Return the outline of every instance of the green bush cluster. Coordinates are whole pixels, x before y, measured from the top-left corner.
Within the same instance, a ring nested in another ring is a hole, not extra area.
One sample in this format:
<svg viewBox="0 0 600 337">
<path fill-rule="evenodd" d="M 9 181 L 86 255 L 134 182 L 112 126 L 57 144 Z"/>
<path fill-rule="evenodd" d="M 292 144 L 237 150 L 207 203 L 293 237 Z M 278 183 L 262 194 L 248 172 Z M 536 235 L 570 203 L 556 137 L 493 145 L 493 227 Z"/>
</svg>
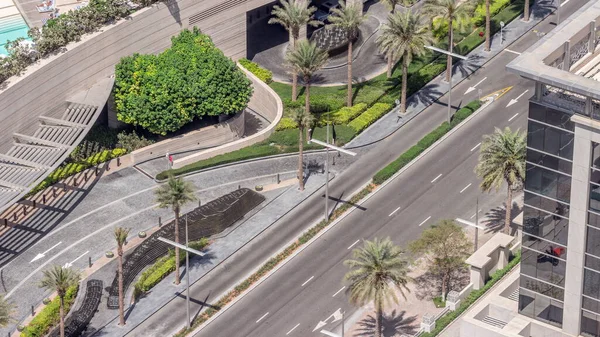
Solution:
<svg viewBox="0 0 600 337">
<path fill-rule="evenodd" d="M 46 335 L 52 327 L 58 324 L 60 319 L 60 298 L 57 296 L 36 315 L 20 334 L 21 337 L 41 337 Z M 65 316 L 69 311 L 71 306 L 75 301 L 78 290 L 78 284 L 67 289 L 64 299 L 64 308 Z"/>
<path fill-rule="evenodd" d="M 136 150 L 150 145 L 155 141 L 147 139 L 143 136 L 139 135 L 134 131 L 130 133 L 122 132 L 117 135 L 117 140 L 120 147 L 125 149 L 128 152 L 132 152 Z"/>
<path fill-rule="evenodd" d="M 521 261 L 521 254 L 519 250 L 505 268 L 496 271 L 488 282 L 481 289 L 471 292 L 461 303 L 457 309 L 446 314 L 436 321 L 436 327 L 432 332 L 420 334 L 420 337 L 435 337 L 444 329 L 465 311 L 510 271 Z"/>
<path fill-rule="evenodd" d="M 147 292 L 151 289 L 163 279 L 175 270 L 175 254 L 174 250 L 169 250 L 169 254 L 157 260 L 153 265 L 143 272 L 139 279 L 134 286 L 134 297 L 137 299 L 142 294 Z M 201 250 L 205 248 L 209 245 L 209 240 L 205 238 L 201 238 L 200 240 L 189 242 L 189 247 L 196 250 Z M 185 262 L 186 251 L 181 253 L 179 263 L 180 265 Z"/>
<path fill-rule="evenodd" d="M 298 127 L 296 121 L 292 118 L 287 117 L 283 117 L 277 125 L 275 129 L 275 131 L 280 131 L 290 129 L 294 129 Z"/>
<path fill-rule="evenodd" d="M 349 123 L 348 126 L 354 129 L 358 134 L 372 124 L 389 111 L 393 107 L 389 104 L 383 103 L 376 103 L 371 107 Z"/>
<path fill-rule="evenodd" d="M 442 137 L 449 131 L 469 116 L 481 106 L 481 101 L 476 100 L 469 103 L 464 107 L 458 110 L 455 114 L 450 124 L 446 122 L 443 123 L 424 137 L 416 144 L 403 153 L 395 160 L 376 173 L 373 177 L 373 183 L 379 185 L 391 177 L 406 165 L 417 157 L 426 149 Z"/>
<path fill-rule="evenodd" d="M 181 33 L 171 39 L 172 43 L 171 47 L 158 55 L 150 54 L 125 57 L 115 66 L 115 102 L 118 119 L 123 122 L 141 127 L 152 133 L 163 135 L 176 131 L 189 122 L 208 116 L 217 116 L 223 114 L 235 114 L 247 106 L 253 90 L 251 82 L 237 66 L 216 47 L 208 35 L 202 34 L 196 26 L 192 30 L 184 29 Z"/>
<path fill-rule="evenodd" d="M 311 95 L 310 100 L 310 112 L 313 114 L 320 114 L 332 111 L 338 110 L 345 106 L 345 101 L 344 97 L 339 96 L 335 95 Z M 305 101 L 301 96 L 295 101 L 291 101 L 291 99 L 287 98 L 282 99 L 285 109 L 289 111 L 295 109 L 304 109 L 305 105 Z"/>
<path fill-rule="evenodd" d="M 485 25 L 486 11 L 485 2 L 480 2 L 476 8 L 473 16 L 471 19 L 472 24 L 476 26 L 480 26 Z M 511 0 L 492 0 L 490 6 L 490 17 L 494 16 L 511 4 Z"/>
<path fill-rule="evenodd" d="M 320 115 L 319 122 L 320 125 L 326 125 L 328 121 L 335 125 L 343 125 L 347 124 L 351 121 L 357 117 L 367 109 L 367 103 L 359 103 L 351 107 L 344 107 L 334 112 L 325 113 Z"/>
<path fill-rule="evenodd" d="M 27 196 L 33 195 L 38 192 L 45 189 L 61 180 L 78 173 L 84 170 L 96 165 L 124 155 L 127 151 L 121 148 L 110 150 L 105 150 L 95 154 L 92 156 L 82 161 L 68 163 L 63 165 L 55 170 L 27 194 Z"/>
<path fill-rule="evenodd" d="M 298 151 L 298 139 L 299 133 L 298 129 L 286 129 L 274 133 L 265 141 L 234 151 L 190 164 L 181 168 L 162 172 L 157 175 L 155 179 L 162 180 L 167 178 L 169 174 L 178 175 L 184 174 L 216 166 L 244 160 L 248 160 L 273 155 L 296 152 Z M 342 125 L 338 125 L 334 127 L 336 145 L 341 146 L 353 139 L 356 134 L 352 128 Z M 324 141 L 326 137 L 326 127 L 316 127 L 313 132 L 313 137 Z M 322 148 L 314 143 L 312 144 L 305 144 L 304 149 L 306 150 Z M 332 131 L 329 137 L 333 137 L 333 128 Z"/>
<path fill-rule="evenodd" d="M 262 81 L 268 84 L 269 84 L 273 81 L 272 79 L 273 75 L 271 71 L 260 66 L 256 63 L 249 60 L 245 58 L 243 58 L 238 61 L 243 67 L 252 73 L 256 76 Z"/>
</svg>

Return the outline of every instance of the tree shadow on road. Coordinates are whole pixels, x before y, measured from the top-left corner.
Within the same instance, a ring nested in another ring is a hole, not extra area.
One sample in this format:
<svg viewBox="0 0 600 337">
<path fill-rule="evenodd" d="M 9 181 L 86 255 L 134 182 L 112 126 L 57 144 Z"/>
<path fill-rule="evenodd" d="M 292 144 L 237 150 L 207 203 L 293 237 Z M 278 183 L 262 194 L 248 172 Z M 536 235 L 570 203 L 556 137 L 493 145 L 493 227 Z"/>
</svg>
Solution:
<svg viewBox="0 0 600 337">
<path fill-rule="evenodd" d="M 482 225 L 486 227 L 485 233 L 494 233 L 501 232 L 504 228 L 506 216 L 506 204 L 504 203 L 500 206 L 499 206 L 489 211 L 485 214 L 486 220 L 482 222 Z M 513 224 L 515 219 L 522 211 L 522 208 L 514 200 L 512 204 L 511 215 L 511 235 L 514 235 L 517 230 L 517 225 Z"/>
<path fill-rule="evenodd" d="M 441 278 L 437 275 L 428 271 L 423 274 L 414 278 L 415 290 L 415 295 L 418 300 L 426 300 L 428 301 L 440 295 L 442 290 Z M 465 266 L 464 268 L 458 269 L 452 274 L 450 278 L 448 291 L 461 289 L 469 283 L 470 277 L 467 267 Z"/>
<path fill-rule="evenodd" d="M 407 311 L 399 311 L 394 310 L 389 315 L 384 313 L 382 319 L 383 337 L 391 337 L 405 334 L 414 335 L 417 331 L 418 326 L 416 323 L 417 315 L 405 317 Z M 370 337 L 376 335 L 376 322 L 375 315 L 373 314 L 366 317 L 366 318 L 359 322 L 358 332 L 353 335 L 359 337 Z"/>
</svg>

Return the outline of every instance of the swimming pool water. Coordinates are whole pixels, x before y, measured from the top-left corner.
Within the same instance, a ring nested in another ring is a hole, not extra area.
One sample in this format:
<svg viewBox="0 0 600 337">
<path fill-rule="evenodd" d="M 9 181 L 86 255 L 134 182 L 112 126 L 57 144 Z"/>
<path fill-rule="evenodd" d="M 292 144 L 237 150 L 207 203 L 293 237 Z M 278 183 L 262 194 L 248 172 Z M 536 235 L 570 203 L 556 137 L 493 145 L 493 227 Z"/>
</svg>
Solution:
<svg viewBox="0 0 600 337">
<path fill-rule="evenodd" d="M 27 35 L 29 28 L 24 20 L 20 14 L 16 14 L 8 17 L 0 18 L 0 54 L 8 54 L 5 48 L 5 45 L 8 40 L 14 40 L 20 37 L 25 37 L 23 38 L 29 39 Z"/>
</svg>

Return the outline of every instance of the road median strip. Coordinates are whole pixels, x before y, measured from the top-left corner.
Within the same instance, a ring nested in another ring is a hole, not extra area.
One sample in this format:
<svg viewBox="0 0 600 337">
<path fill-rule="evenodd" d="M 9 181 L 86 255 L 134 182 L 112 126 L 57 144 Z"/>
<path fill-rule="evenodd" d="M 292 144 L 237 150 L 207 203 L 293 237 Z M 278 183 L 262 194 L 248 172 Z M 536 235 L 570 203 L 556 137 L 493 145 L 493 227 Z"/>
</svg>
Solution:
<svg viewBox="0 0 600 337">
<path fill-rule="evenodd" d="M 382 188 L 411 166 L 484 109 L 492 103 L 491 99 L 482 105 L 479 101 L 474 101 L 468 104 L 469 108 L 465 107 L 456 113 L 454 121 L 450 124 L 446 122 L 423 138 L 419 143 L 425 139 L 427 146 L 418 153 L 408 162 L 400 166 L 393 166 L 395 171 L 384 179 L 380 175 L 381 184 L 375 184 L 374 180 L 366 183 L 363 187 L 353 194 L 349 201 L 334 210 L 329 221 L 322 220 L 306 231 L 298 238 L 294 240 L 273 257 L 269 259 L 256 271 L 213 304 L 208 309 L 201 313 L 193 323 L 190 329 L 183 328 L 174 336 L 179 337 L 197 333 L 259 285 L 279 269 L 301 252 L 313 242 L 346 217 L 359 205 L 365 202 Z M 440 133 L 440 129 L 444 124 L 449 125 L 443 129 L 445 133 Z M 435 141 L 431 141 L 431 134 L 435 135 Z M 387 165 L 384 169 L 388 168 L 387 172 L 391 172 Z"/>
</svg>

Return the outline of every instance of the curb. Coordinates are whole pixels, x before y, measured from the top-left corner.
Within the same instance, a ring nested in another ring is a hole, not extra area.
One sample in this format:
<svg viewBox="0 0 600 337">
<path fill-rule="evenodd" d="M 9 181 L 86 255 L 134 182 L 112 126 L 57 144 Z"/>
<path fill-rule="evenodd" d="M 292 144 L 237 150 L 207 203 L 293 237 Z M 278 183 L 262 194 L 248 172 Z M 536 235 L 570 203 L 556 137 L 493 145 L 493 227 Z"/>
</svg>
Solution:
<svg viewBox="0 0 600 337">
<path fill-rule="evenodd" d="M 295 257 L 303 251 L 323 235 L 353 212 L 357 207 L 352 207 L 318 233 L 310 240 L 301 246 L 288 257 L 275 266 L 272 270 L 265 275 L 238 296 L 231 302 L 226 305 L 206 321 L 187 335 L 195 335 L 235 304 L 242 299 L 254 289 L 268 279 L 272 275 L 288 263 Z M 375 195 L 388 184 L 413 165 L 428 153 L 442 143 L 446 139 L 473 118 L 490 105 L 494 100 L 490 99 L 478 109 L 442 137 L 382 184 L 380 185 L 358 202 L 357 205 L 361 205 Z M 289 245 L 298 240 L 298 237 L 283 246 L 279 251 L 274 254 L 275 256 L 285 250 Z M 352 196 L 370 184 L 371 181 L 368 182 L 351 195 Z M 261 267 L 273 257 L 272 256 L 258 266 Z M 321 220 L 319 220 L 308 227 L 311 228 Z M 242 283 L 247 277 L 241 280 Z"/>
</svg>

